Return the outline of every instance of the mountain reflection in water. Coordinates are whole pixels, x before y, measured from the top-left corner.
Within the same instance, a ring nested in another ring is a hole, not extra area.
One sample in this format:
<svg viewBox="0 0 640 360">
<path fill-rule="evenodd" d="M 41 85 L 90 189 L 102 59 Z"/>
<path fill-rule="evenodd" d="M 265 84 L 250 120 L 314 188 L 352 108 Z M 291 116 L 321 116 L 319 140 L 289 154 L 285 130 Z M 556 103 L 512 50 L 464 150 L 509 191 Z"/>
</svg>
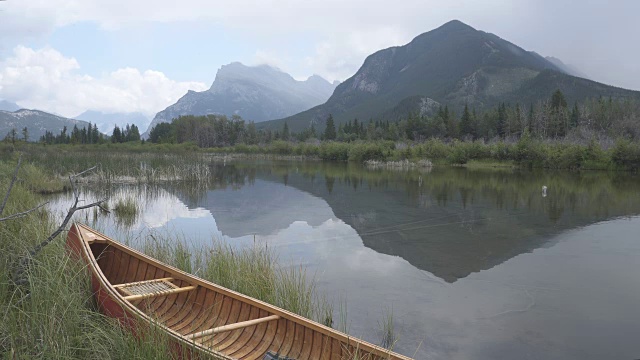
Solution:
<svg viewBox="0 0 640 360">
<path fill-rule="evenodd" d="M 406 171 L 368 170 L 356 164 L 265 162 L 211 163 L 212 178 L 207 186 L 180 184 L 151 187 L 125 186 L 112 189 L 113 198 L 133 196 L 143 205 L 141 215 L 125 227 L 109 216 L 104 230 L 118 239 L 144 229 L 175 231 L 196 243 L 216 237 L 238 246 L 260 241 L 277 248 L 283 266 L 303 264 L 317 279 L 319 288 L 337 304 L 346 303 L 350 334 L 378 343 L 381 312 L 385 307 L 393 309 L 395 328 L 400 337 L 395 350 L 418 359 L 511 359 L 515 358 L 574 359 L 631 358 L 640 352 L 634 334 L 640 333 L 640 315 L 636 305 L 640 300 L 640 244 L 637 240 L 640 226 L 640 184 L 637 174 L 594 172 L 579 173 L 501 169 L 476 169 L 436 167 L 429 171 Z M 51 206 L 62 209 L 68 200 L 62 195 Z M 542 197 L 542 185 L 548 186 L 547 197 Z"/>
<path fill-rule="evenodd" d="M 251 185 L 241 191 L 205 191 L 195 199 L 178 195 L 190 208 L 198 206 L 216 212 L 215 217 L 221 233 L 233 237 L 251 234 L 270 235 L 296 221 L 305 221 L 314 227 L 331 218 L 341 219 L 356 231 L 366 246 L 380 253 L 399 256 L 418 268 L 429 272 L 448 282 L 453 282 L 474 272 L 491 268 L 519 254 L 544 246 L 551 236 L 570 229 L 621 216 L 640 214 L 637 177 L 628 174 L 513 171 L 508 169 L 470 170 L 459 168 L 436 168 L 427 173 L 417 171 L 409 172 L 371 171 L 349 164 L 306 163 L 302 164 L 268 163 L 261 165 L 234 164 L 217 165 L 214 172 L 220 184 L 237 186 Z M 548 196 L 542 197 L 542 184 L 548 187 Z"/>
</svg>

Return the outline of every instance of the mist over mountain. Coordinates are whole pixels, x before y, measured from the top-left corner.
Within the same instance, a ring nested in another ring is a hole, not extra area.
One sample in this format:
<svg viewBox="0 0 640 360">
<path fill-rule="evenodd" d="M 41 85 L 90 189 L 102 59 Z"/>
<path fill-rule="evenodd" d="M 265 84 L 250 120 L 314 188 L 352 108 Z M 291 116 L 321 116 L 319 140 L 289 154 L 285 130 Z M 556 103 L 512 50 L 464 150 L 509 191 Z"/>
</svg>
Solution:
<svg viewBox="0 0 640 360">
<path fill-rule="evenodd" d="M 22 108 L 18 105 L 12 102 L 5 100 L 0 100 L 0 110 L 2 111 L 6 111 L 13 112 L 18 110 Z"/>
<path fill-rule="evenodd" d="M 38 110 L 22 109 L 14 112 L 4 111 L 0 111 L 0 137 L 4 138 L 12 129 L 16 129 L 19 138 L 22 138 L 22 129 L 26 127 L 28 129 L 29 141 L 37 141 L 47 130 L 57 135 L 62 131 L 66 125 L 68 135 L 75 125 L 80 129 L 86 127 L 90 124 L 84 121 L 66 118 Z"/>
<path fill-rule="evenodd" d="M 75 119 L 86 121 L 97 125 L 100 132 L 107 134 L 111 134 L 116 125 L 122 128 L 128 124 L 135 124 L 140 129 L 146 129 L 150 123 L 150 119 L 143 114 L 138 112 L 126 113 L 107 113 L 89 110 L 75 117 Z"/>
<path fill-rule="evenodd" d="M 570 103 L 589 97 L 607 96 L 640 98 L 640 92 L 621 89 L 572 76 L 577 73 L 557 59 L 551 61 L 533 52 L 525 50 L 493 34 L 477 30 L 455 19 L 438 28 L 418 36 L 406 45 L 383 49 L 367 57 L 360 69 L 351 77 L 338 86 L 326 103 L 295 115 L 259 125 L 280 130 L 286 120 L 291 130 L 299 131 L 309 127 L 311 123 L 323 126 L 328 115 L 332 114 L 337 124 L 357 118 L 364 122 L 370 119 L 396 120 L 413 112 L 427 114 L 440 105 L 459 110 L 466 104 L 477 109 L 484 109 L 495 106 L 502 102 L 529 104 L 549 98 L 554 90 L 559 89 L 564 92 Z"/>
<path fill-rule="evenodd" d="M 552 56 L 546 56 L 545 59 L 552 63 L 561 70 L 565 73 L 574 76 L 587 79 L 591 78 L 574 66 L 570 64 L 565 63 L 559 59 Z"/>
<path fill-rule="evenodd" d="M 149 126 L 147 133 L 157 124 L 163 122 L 168 122 L 181 115 L 194 115 L 221 114 L 229 116 L 238 115 L 248 121 L 260 122 L 285 117 L 308 109 L 326 101 L 335 89 L 337 83 L 330 83 L 318 75 L 314 75 L 303 81 L 296 80 L 288 74 L 276 68 L 267 65 L 253 66 L 247 66 L 237 62 L 220 67 L 210 89 L 202 92 L 190 91 L 175 103 L 157 114 Z"/>
</svg>

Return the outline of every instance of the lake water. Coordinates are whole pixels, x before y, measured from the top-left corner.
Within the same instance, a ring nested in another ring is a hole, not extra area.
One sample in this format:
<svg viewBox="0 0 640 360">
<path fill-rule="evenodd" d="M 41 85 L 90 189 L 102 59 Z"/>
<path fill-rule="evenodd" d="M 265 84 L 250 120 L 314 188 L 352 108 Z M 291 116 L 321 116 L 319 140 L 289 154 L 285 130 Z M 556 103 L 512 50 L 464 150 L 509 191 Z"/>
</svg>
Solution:
<svg viewBox="0 0 640 360">
<path fill-rule="evenodd" d="M 350 334 L 380 344 L 380 327 L 384 314 L 393 311 L 394 327 L 399 339 L 394 350 L 419 359 L 640 359 L 640 178 L 633 174 L 596 172 L 583 173 L 438 167 L 428 171 L 369 170 L 359 165 L 312 162 L 256 162 L 211 163 L 212 178 L 208 186 L 120 186 L 112 188 L 112 199 L 133 195 L 145 206 L 139 217 L 126 225 L 109 216 L 104 227 L 109 235 L 134 239 L 149 230 L 179 232 L 196 244 L 209 242 L 213 236 L 239 247 L 261 241 L 276 249 L 283 266 L 305 266 L 338 309 L 340 303 L 346 303 Z M 69 195 L 59 196 L 52 203 L 53 210 L 68 207 Z M 549 187 L 544 197 L 542 186 Z"/>
</svg>

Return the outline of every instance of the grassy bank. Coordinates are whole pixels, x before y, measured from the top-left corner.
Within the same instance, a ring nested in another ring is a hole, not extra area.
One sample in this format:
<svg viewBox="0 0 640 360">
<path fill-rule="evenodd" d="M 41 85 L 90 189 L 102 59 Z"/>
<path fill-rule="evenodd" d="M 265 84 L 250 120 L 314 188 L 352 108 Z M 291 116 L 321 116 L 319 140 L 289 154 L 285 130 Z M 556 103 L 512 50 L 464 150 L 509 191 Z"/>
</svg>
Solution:
<svg viewBox="0 0 640 360">
<path fill-rule="evenodd" d="M 516 142 L 500 142 L 486 143 L 481 141 L 469 142 L 456 141 L 446 142 L 434 138 L 420 143 L 396 143 L 387 141 L 342 143 L 338 142 L 327 142 L 316 144 L 301 143 L 297 144 L 277 141 L 267 146 L 250 146 L 240 145 L 233 147 L 212 150 L 219 152 L 258 154 L 263 152 L 284 155 L 301 155 L 318 158 L 322 160 L 363 162 L 371 160 L 378 161 L 397 161 L 408 160 L 414 162 L 429 160 L 436 164 L 461 165 L 471 162 L 493 164 L 497 163 L 532 168 L 571 169 L 612 170 L 629 170 L 636 171 L 640 166 L 640 144 L 620 139 L 613 147 L 605 149 L 595 142 L 586 145 L 574 144 L 568 142 L 540 141 L 524 137 Z"/>
<path fill-rule="evenodd" d="M 299 142 L 276 141 L 262 145 L 238 145 L 221 148 L 200 148 L 192 144 L 143 144 L 137 143 L 90 145 L 61 145 L 47 146 L 32 144 L 26 146 L 27 150 L 42 164 L 60 172 L 70 171 L 69 162 L 84 168 L 101 161 L 112 174 L 125 174 L 135 177 L 144 177 L 152 181 L 183 180 L 199 181 L 206 178 L 207 172 L 188 159 L 194 159 L 193 154 L 234 154 L 252 157 L 269 156 L 284 158 L 363 162 L 371 160 L 378 161 L 430 161 L 435 164 L 462 165 L 472 162 L 477 164 L 506 163 L 519 167 L 563 169 L 616 170 L 636 171 L 640 166 L 640 143 L 620 139 L 612 145 L 603 146 L 594 141 L 587 144 L 580 144 L 567 141 L 537 140 L 524 135 L 517 141 L 508 142 L 460 141 L 446 141 L 435 139 L 419 142 L 366 141 L 342 142 L 321 142 L 317 141 Z M 131 164 L 123 158 L 134 153 L 147 158 L 148 169 L 137 164 Z M 164 168 L 164 173 L 152 173 L 149 168 Z M 111 174 L 100 174 L 106 181 Z M 187 161 L 176 161 L 176 157 Z M 67 160 L 74 156 L 74 161 Z M 170 164 L 174 166 L 161 166 Z"/>
<path fill-rule="evenodd" d="M 39 242 L 46 238 L 56 227 L 47 210 L 39 210 L 23 218 L 0 222 L 0 323 L 0 356 L 9 359 L 59 359 L 63 358 L 74 359 L 160 359 L 169 358 L 165 342 L 161 340 L 162 334 L 155 334 L 151 338 L 140 340 L 135 339 L 114 321 L 99 314 L 92 300 L 92 294 L 83 265 L 68 257 L 64 248 L 62 236 L 36 256 L 28 272 L 29 285 L 18 287 L 11 280 L 17 261 Z M 33 207 L 42 202 L 42 198 L 33 191 L 42 192 L 43 179 L 50 177 L 39 168 L 29 170 L 28 166 L 19 172 L 17 181 L 10 195 L 3 216 L 15 214 Z M 0 160 L 0 187 L 4 196 L 17 159 Z M 56 187 L 48 183 L 45 189 L 59 191 L 63 189 L 61 184 Z"/>
</svg>

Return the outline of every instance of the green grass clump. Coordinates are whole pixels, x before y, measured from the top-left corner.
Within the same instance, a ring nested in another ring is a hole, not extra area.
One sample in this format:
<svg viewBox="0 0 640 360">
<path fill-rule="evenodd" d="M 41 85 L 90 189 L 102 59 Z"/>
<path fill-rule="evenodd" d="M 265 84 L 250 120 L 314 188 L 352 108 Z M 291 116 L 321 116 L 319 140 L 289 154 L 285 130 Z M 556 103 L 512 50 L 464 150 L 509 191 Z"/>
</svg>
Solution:
<svg viewBox="0 0 640 360">
<path fill-rule="evenodd" d="M 329 326 L 333 325 L 333 308 L 329 302 L 318 293 L 314 280 L 307 275 L 303 267 L 280 267 L 276 253 L 270 247 L 257 245 L 238 248 L 214 239 L 210 245 L 195 248 L 179 236 L 166 236 L 158 234 L 150 234 L 139 246 L 144 253 L 161 261 L 219 285 L 269 303 L 305 317 L 315 320 Z"/>
<path fill-rule="evenodd" d="M 125 226 L 132 226 L 135 222 L 139 216 L 140 210 L 139 206 L 136 200 L 130 197 L 121 198 L 116 201 L 113 208 L 113 212 L 115 216 L 118 223 Z"/>
</svg>

